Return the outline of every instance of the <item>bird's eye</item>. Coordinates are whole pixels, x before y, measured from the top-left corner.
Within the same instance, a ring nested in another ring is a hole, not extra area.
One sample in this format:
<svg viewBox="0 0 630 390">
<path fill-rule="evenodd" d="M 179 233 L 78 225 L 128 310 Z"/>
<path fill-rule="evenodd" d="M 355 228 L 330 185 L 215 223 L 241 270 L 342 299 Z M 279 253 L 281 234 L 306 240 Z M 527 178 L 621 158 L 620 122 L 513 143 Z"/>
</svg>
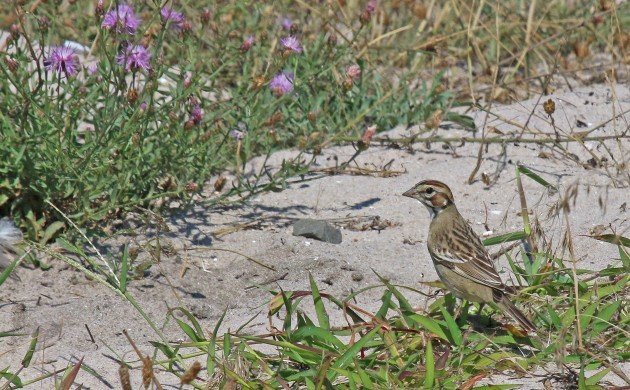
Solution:
<svg viewBox="0 0 630 390">
<path fill-rule="evenodd" d="M 434 193 L 434 189 L 430 187 L 425 190 L 426 194 L 430 195 Z"/>
</svg>

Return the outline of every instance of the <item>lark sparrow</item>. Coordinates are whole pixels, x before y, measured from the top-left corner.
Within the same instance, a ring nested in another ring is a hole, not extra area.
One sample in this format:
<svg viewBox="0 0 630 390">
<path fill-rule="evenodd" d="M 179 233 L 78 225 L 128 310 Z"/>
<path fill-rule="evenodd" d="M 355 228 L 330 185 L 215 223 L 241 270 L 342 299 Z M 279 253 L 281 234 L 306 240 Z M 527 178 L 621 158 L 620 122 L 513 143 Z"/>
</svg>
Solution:
<svg viewBox="0 0 630 390">
<path fill-rule="evenodd" d="M 513 318 L 528 332 L 536 332 L 536 327 L 508 298 L 508 288 L 501 280 L 488 253 L 478 237 L 457 210 L 452 193 L 448 186 L 441 182 L 434 180 L 426 180 L 417 184 L 403 195 L 417 200 L 428 208 L 431 219 L 427 241 L 428 249 L 438 275 L 447 288 L 457 297 L 471 301 L 492 304 L 497 306 Z"/>
</svg>

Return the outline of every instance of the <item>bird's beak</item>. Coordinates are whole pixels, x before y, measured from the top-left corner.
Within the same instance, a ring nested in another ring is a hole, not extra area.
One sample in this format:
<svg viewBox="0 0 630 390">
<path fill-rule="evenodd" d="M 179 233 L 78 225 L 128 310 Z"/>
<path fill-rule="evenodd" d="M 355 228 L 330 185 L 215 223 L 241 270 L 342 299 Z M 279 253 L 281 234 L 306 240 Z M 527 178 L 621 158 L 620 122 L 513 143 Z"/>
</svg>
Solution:
<svg viewBox="0 0 630 390">
<path fill-rule="evenodd" d="M 410 189 L 402 194 L 402 195 L 407 197 L 414 198 L 414 189 L 412 189 L 414 188 Z"/>
</svg>

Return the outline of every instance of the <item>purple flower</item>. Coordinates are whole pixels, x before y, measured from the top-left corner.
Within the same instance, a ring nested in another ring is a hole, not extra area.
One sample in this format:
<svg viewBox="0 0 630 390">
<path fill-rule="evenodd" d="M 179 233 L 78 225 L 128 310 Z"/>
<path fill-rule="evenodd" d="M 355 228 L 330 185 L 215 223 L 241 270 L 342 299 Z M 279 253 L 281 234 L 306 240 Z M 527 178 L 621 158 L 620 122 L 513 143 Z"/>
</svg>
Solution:
<svg viewBox="0 0 630 390">
<path fill-rule="evenodd" d="M 161 13 L 162 19 L 166 22 L 170 22 L 172 28 L 177 29 L 182 29 L 184 22 L 184 17 L 183 13 L 175 11 L 168 7 L 164 7 L 161 9 Z"/>
<path fill-rule="evenodd" d="M 376 10 L 377 1 L 375 0 L 371 0 L 367 3 L 366 7 L 366 11 L 371 14 Z"/>
<path fill-rule="evenodd" d="M 294 36 L 287 36 L 289 37 L 281 38 L 280 43 L 286 50 L 288 50 L 292 51 L 296 53 L 300 53 L 302 52 L 302 48 L 300 43 L 298 39 Z"/>
<path fill-rule="evenodd" d="M 89 64 L 87 67 L 87 71 L 88 75 L 93 75 L 97 73 L 98 71 L 98 62 L 96 62 Z"/>
<path fill-rule="evenodd" d="M 284 71 L 277 74 L 269 83 L 269 87 L 274 94 L 278 97 L 290 92 L 293 90 L 294 78 L 294 73 Z"/>
<path fill-rule="evenodd" d="M 357 79 L 358 79 L 361 74 L 361 69 L 358 65 L 354 64 L 349 66 L 346 69 L 346 74 L 352 82 L 353 81 Z"/>
<path fill-rule="evenodd" d="M 131 6 L 123 3 L 118 5 L 116 8 L 111 10 L 105 14 L 102 22 L 101 27 L 108 30 L 112 30 L 119 34 L 126 33 L 130 35 L 134 34 L 139 26 L 140 22 Z"/>
<path fill-rule="evenodd" d="M 198 104 L 197 104 L 193 106 L 193 107 L 190 114 L 190 119 L 195 125 L 199 125 L 202 122 L 203 118 L 203 112 L 201 108 Z"/>
<path fill-rule="evenodd" d="M 283 29 L 289 31 L 293 26 L 293 22 L 290 18 L 284 17 L 281 21 L 280 23 Z"/>
<path fill-rule="evenodd" d="M 151 69 L 150 68 L 151 53 L 143 46 L 139 45 L 129 45 L 122 53 L 117 56 L 117 64 L 124 66 L 126 71 L 142 69 L 147 70 Z"/>
<path fill-rule="evenodd" d="M 57 46 L 50 49 L 50 54 L 44 60 L 44 65 L 47 70 L 52 70 L 61 75 L 69 76 L 73 76 L 77 74 L 79 70 L 79 59 L 75 52 L 71 47 L 63 46 Z"/>
<path fill-rule="evenodd" d="M 245 52 L 249 50 L 254 43 L 255 39 L 254 36 L 250 35 L 251 36 L 246 37 L 242 44 L 240 48 L 241 51 Z"/>
<path fill-rule="evenodd" d="M 242 122 L 238 122 L 237 127 L 238 125 L 238 127 L 230 131 L 229 136 L 236 139 L 237 140 L 243 140 L 245 136 L 246 136 L 248 131 L 247 126 L 246 124 Z"/>
</svg>

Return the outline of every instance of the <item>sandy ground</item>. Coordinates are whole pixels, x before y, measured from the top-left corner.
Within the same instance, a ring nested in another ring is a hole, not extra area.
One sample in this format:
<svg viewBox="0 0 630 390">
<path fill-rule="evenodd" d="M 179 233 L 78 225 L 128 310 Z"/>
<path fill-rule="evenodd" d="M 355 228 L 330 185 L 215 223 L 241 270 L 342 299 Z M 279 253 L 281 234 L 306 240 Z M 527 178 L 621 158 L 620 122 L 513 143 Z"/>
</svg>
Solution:
<svg viewBox="0 0 630 390">
<path fill-rule="evenodd" d="M 340 297 L 379 282 L 375 272 L 398 284 L 429 291 L 421 282 L 438 279 L 424 245 L 430 217 L 424 207 L 400 195 L 418 181 L 431 178 L 445 181 L 453 190 L 459 210 L 479 234 L 499 234 L 523 228 L 514 174 L 517 162 L 523 164 L 559 188 L 559 193 L 550 193 L 525 176 L 523 182 L 533 219 L 538 219 L 558 256 L 564 255 L 561 244 L 564 219 L 548 216 L 548 211 L 573 184 L 577 186 L 577 197 L 569 218 L 580 268 L 601 269 L 617 263 L 617 247 L 584 236 L 611 227 L 619 234 L 628 235 L 629 170 L 618 169 L 621 162 L 629 163 L 630 142 L 627 137 L 629 113 L 592 132 L 589 137 L 627 133 L 621 141 L 570 143 L 566 152 L 523 142 L 491 145 L 487 148 L 477 178 L 485 171 L 491 182 L 489 186 L 478 180 L 471 185 L 465 184 L 477 160 L 478 144 L 415 144 L 410 148 L 374 146 L 361 154 L 353 166 L 378 170 L 385 167 L 400 174 L 387 177 L 343 174 L 290 184 L 285 191 L 260 194 L 241 206 L 208 208 L 198 205 L 165 220 L 170 231 L 159 233 L 161 245 L 168 249 L 142 279 L 130 281 L 129 291 L 154 321 L 162 327 L 169 308 L 183 306 L 191 310 L 209 333 L 227 308 L 222 330 L 235 329 L 254 316 L 244 332 L 263 332 L 267 326 L 266 309 L 271 294 L 255 285 L 288 290 L 308 289 L 309 271 L 322 290 Z M 15 332 L 22 335 L 0 338 L 0 366 L 16 371 L 28 347 L 30 333 L 40 327 L 40 345 L 29 368 L 20 374 L 24 379 L 61 369 L 83 356 L 85 365 L 99 373 L 100 379 L 82 370 L 76 381 L 88 389 L 119 388 L 117 356 L 132 361 L 137 357 L 122 332 L 125 328 L 145 354 L 153 351 L 148 342 L 159 338 L 129 303 L 60 261 L 53 261 L 49 271 L 17 269 L 20 280 L 8 280 L 0 290 L 0 332 Z M 584 132 L 630 108 L 630 88 L 619 86 L 613 92 L 608 86 L 600 85 L 556 93 L 556 126 L 566 133 Z M 529 127 L 553 134 L 540 103 L 535 99 L 492 109 L 504 119 L 473 112 L 477 125 L 505 135 L 521 131 L 503 120 L 524 123 L 533 111 Z M 304 217 L 330 220 L 343 227 L 343 241 L 339 246 L 292 236 L 292 221 Z M 137 247 L 156 235 L 156 227 L 129 220 L 119 224 L 116 236 L 102 245 L 114 254 L 125 241 Z M 355 152 L 351 146 L 327 148 L 317 160 L 321 168 L 345 161 Z M 357 304 L 369 310 L 378 308 L 382 288 L 360 293 Z M 495 378 L 489 382 L 523 383 L 523 388 L 543 388 L 537 377 L 522 380 Z M 185 336 L 171 321 L 162 329 L 168 340 L 177 341 Z M 289 151 L 276 153 L 268 162 L 271 171 L 297 152 Z M 446 125 L 436 133 L 447 138 L 473 134 Z M 399 128 L 383 133 L 379 137 L 407 136 L 419 130 Z M 409 300 L 421 308 L 425 303 L 423 295 L 406 293 Z M 242 222 L 250 227 L 223 235 L 226 228 Z M 275 268 L 275 272 L 252 263 L 236 251 Z M 503 257 L 498 264 L 505 281 L 511 278 Z M 160 375 L 163 384 L 176 385 L 175 377 Z M 135 388 L 139 387 L 140 371 L 131 372 Z M 594 156 L 608 159 L 600 165 L 587 162 Z M 148 251 L 140 250 L 137 262 L 150 258 Z M 260 167 L 261 159 L 252 160 L 251 169 Z M 32 387 L 49 388 L 51 382 L 42 382 Z M 608 379 L 621 385 L 620 379 L 610 374 Z M 213 197 L 210 184 L 205 196 Z M 380 218 L 379 223 L 370 224 L 374 217 Z"/>
</svg>

